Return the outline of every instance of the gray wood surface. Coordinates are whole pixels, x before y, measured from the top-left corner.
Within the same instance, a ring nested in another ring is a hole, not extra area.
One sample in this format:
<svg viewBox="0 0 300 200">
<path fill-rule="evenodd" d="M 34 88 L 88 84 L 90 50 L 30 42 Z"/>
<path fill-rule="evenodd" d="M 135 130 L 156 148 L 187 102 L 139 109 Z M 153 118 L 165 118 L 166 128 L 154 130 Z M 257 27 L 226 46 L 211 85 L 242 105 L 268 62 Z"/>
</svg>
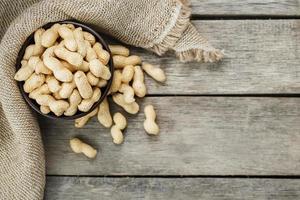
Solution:
<svg viewBox="0 0 300 200">
<path fill-rule="evenodd" d="M 146 80 L 150 94 L 261 94 L 300 93 L 300 48 L 298 48 L 300 35 L 299 20 L 222 20 L 212 21 L 193 21 L 201 33 L 205 36 L 217 47 L 225 49 L 226 57 L 221 63 L 213 64 L 187 63 L 180 63 L 170 54 L 161 58 L 143 50 L 137 49 L 133 52 L 143 57 L 147 61 L 157 64 L 161 64 L 167 75 L 167 83 L 162 85 L 153 81 L 148 78 Z"/>
<path fill-rule="evenodd" d="M 284 16 L 298 16 L 300 13 L 300 0 L 191 0 L 191 4 L 193 9 L 193 14 L 202 15 L 220 15 L 224 16 L 229 15 L 248 15 L 257 16 L 261 15 Z"/>
<path fill-rule="evenodd" d="M 216 178 L 129 178 L 105 178 L 65 177 L 48 177 L 47 182 L 45 196 L 45 200 L 66 200 L 64 199 L 80 200 L 85 199 L 94 200 L 98 199 L 105 200 L 145 199 L 166 200 L 172 199 L 173 200 L 196 200 L 200 199 L 219 200 L 265 200 L 269 199 L 274 200 L 295 200 L 300 198 L 300 180 L 282 179 L 242 179 L 236 178 L 232 179 Z"/>
<path fill-rule="evenodd" d="M 141 111 L 137 116 L 129 117 L 126 132 L 125 143 L 119 146 L 112 144 L 109 129 L 103 129 L 95 118 L 88 125 L 81 129 L 74 128 L 72 121 L 60 121 L 41 119 L 40 123 L 44 139 L 47 162 L 47 173 L 51 175 L 300 175 L 300 98 L 273 98 L 225 97 L 147 97 L 140 103 L 141 109 L 148 104 L 153 104 L 157 112 L 161 133 L 158 137 L 150 137 L 144 132 L 143 125 L 144 115 Z M 99 153 L 95 160 L 88 159 L 82 155 L 73 154 L 69 146 L 69 139 L 78 136 L 98 149 Z"/>
</svg>

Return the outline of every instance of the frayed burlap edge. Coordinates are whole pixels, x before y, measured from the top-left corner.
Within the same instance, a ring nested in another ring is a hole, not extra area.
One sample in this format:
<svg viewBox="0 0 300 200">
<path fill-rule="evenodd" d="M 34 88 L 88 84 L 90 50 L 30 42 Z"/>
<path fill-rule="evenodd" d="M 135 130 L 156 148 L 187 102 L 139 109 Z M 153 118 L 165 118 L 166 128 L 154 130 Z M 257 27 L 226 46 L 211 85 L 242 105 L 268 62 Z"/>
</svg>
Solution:
<svg viewBox="0 0 300 200">
<path fill-rule="evenodd" d="M 182 34 L 186 29 L 189 23 L 191 13 L 191 9 L 188 7 L 182 4 L 176 20 L 175 24 L 167 34 L 162 40 L 160 43 L 155 44 L 150 48 L 149 49 L 154 52 L 161 56 L 162 55 L 172 47 L 175 45 L 178 40 L 182 35 Z"/>
<path fill-rule="evenodd" d="M 202 48 L 204 49 L 190 49 L 185 51 L 179 52 L 175 52 L 176 56 L 178 57 L 181 62 L 189 62 L 193 61 L 202 62 L 208 63 L 206 62 L 216 62 L 222 60 L 224 57 L 224 52 L 223 50 L 215 49 L 208 49 Z"/>
</svg>

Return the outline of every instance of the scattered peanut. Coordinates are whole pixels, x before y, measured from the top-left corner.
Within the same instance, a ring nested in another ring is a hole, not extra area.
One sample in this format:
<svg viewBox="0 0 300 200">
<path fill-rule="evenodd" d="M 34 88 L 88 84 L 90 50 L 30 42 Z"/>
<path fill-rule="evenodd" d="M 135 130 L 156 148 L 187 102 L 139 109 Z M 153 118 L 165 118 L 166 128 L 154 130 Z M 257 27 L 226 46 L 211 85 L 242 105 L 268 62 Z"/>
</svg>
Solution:
<svg viewBox="0 0 300 200">
<path fill-rule="evenodd" d="M 113 61 L 115 68 L 123 68 L 128 65 L 135 65 L 133 66 L 140 64 L 141 64 L 141 58 L 139 57 L 140 56 L 132 55 L 128 57 L 118 55 L 114 55 L 116 56 L 113 56 Z"/>
<path fill-rule="evenodd" d="M 134 94 L 135 94 L 133 88 L 127 84 L 125 84 L 123 83 L 119 89 L 119 92 L 123 93 L 124 97 L 124 101 L 129 104 L 135 101 Z"/>
<path fill-rule="evenodd" d="M 121 74 L 120 70 L 115 70 L 114 73 L 113 80 L 110 90 L 113 94 L 114 93 L 118 91 L 121 85 L 122 81 L 122 72 Z"/>
<path fill-rule="evenodd" d="M 139 105 L 135 102 L 133 102 L 129 104 L 125 102 L 124 97 L 122 94 L 118 93 L 117 93 L 113 95 L 113 100 L 116 104 L 120 106 L 127 112 L 131 114 L 136 114 L 139 110 Z"/>
<path fill-rule="evenodd" d="M 91 118 L 96 115 L 97 115 L 98 109 L 97 107 L 96 109 L 95 109 L 91 112 L 84 116 L 75 120 L 75 127 L 80 128 L 84 126 L 89 120 Z"/>
<path fill-rule="evenodd" d="M 135 73 L 134 71 L 133 83 L 132 86 L 136 95 L 139 97 L 144 97 L 146 94 L 146 87 L 144 81 L 144 75 L 142 70 L 140 66 L 135 66 L 134 69 Z"/>
<path fill-rule="evenodd" d="M 142 65 L 143 70 L 151 77 L 155 80 L 159 82 L 164 82 L 166 81 L 166 77 L 164 71 L 158 67 L 155 66 L 149 63 L 145 62 L 143 62 Z"/>
<path fill-rule="evenodd" d="M 128 65 L 124 67 L 122 73 L 122 81 L 123 83 L 127 83 L 127 84 L 133 79 L 134 73 L 134 66 L 132 65 Z"/>
<path fill-rule="evenodd" d="M 156 117 L 156 114 L 154 109 L 152 105 L 147 105 L 144 109 L 144 111 L 146 119 L 144 122 L 144 128 L 147 133 L 151 135 L 157 135 L 159 132 L 159 128 L 155 121 Z"/>
<path fill-rule="evenodd" d="M 109 104 L 107 98 L 105 98 L 99 106 L 98 117 L 97 115 L 98 119 L 98 120 L 103 126 L 107 128 L 111 127 L 112 123 L 112 118 L 110 113 Z"/>
<path fill-rule="evenodd" d="M 95 158 L 97 154 L 97 150 L 95 149 L 91 146 L 83 142 L 79 139 L 78 138 L 74 138 L 70 140 L 70 146 L 73 151 L 73 152 L 78 153 L 82 153 L 89 158 Z"/>
<path fill-rule="evenodd" d="M 123 142 L 124 138 L 122 131 L 122 130 L 126 128 L 127 124 L 127 121 L 125 117 L 120 113 L 115 113 L 113 117 L 113 120 L 115 124 L 111 128 L 111 135 L 115 144 L 121 144 Z"/>
<path fill-rule="evenodd" d="M 121 45 L 109 45 L 109 48 L 113 56 L 114 55 L 119 55 L 123 56 L 128 57 L 130 53 L 129 49 Z"/>
</svg>

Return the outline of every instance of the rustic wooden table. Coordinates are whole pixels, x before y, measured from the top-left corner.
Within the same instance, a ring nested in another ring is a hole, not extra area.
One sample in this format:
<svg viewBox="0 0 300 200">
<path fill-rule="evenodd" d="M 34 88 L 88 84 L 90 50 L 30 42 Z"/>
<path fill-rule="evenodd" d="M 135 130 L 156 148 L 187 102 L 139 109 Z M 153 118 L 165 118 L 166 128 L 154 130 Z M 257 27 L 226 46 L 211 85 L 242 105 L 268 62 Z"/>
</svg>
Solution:
<svg viewBox="0 0 300 200">
<path fill-rule="evenodd" d="M 226 49 L 226 58 L 219 64 L 179 63 L 171 54 L 160 58 L 148 52 L 138 49 L 132 51 L 153 63 L 161 64 L 166 72 L 168 79 L 167 84 L 161 85 L 147 78 L 149 96 L 139 102 L 142 109 L 146 103 L 152 103 L 157 108 L 158 122 L 161 128 L 161 134 L 157 137 L 150 137 L 145 134 L 142 123 L 144 119 L 144 113 L 129 118 L 129 126 L 126 131 L 125 143 L 119 146 L 113 145 L 108 129 L 103 129 L 95 118 L 82 129 L 75 129 L 72 121 L 55 121 L 39 118 L 44 138 L 47 162 L 47 182 L 45 195 L 46 199 L 123 199 L 153 199 L 157 200 L 178 199 L 294 199 L 300 199 L 300 61 L 300 0 L 283 0 L 279 1 L 269 0 L 192 0 L 193 14 L 193 22 L 202 33 L 216 46 Z M 79 136 L 99 149 L 99 154 L 96 160 L 90 160 L 71 152 L 69 145 L 69 138 Z"/>
</svg>

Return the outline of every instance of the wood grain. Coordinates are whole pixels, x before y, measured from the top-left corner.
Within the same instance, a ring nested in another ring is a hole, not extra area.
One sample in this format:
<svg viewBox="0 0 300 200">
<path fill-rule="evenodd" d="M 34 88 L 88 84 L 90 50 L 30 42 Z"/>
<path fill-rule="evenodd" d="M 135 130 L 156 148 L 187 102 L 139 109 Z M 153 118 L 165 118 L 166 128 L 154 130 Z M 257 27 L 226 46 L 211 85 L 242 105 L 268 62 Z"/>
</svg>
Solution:
<svg viewBox="0 0 300 200">
<path fill-rule="evenodd" d="M 179 200 L 194 200 L 199 199 L 222 200 L 228 199 L 233 200 L 263 200 L 267 199 L 278 200 L 294 200 L 300 198 L 300 180 L 282 179 L 241 179 L 237 178 L 233 179 L 215 178 L 216 179 L 208 178 L 96 178 L 74 177 L 48 177 L 47 182 L 45 196 L 45 200 L 61 200 L 65 199 L 80 200 L 85 199 L 94 200 L 98 199 L 105 200 L 138 199 L 149 199 L 164 200 L 168 199 Z"/>
<path fill-rule="evenodd" d="M 44 137 L 47 162 L 47 173 L 51 175 L 300 175 L 300 98 L 264 98 L 220 97 L 147 97 L 141 104 L 141 111 L 146 104 L 153 104 L 157 112 L 161 133 L 158 137 L 150 137 L 144 132 L 143 125 L 144 116 L 143 112 L 128 118 L 129 125 L 126 131 L 125 144 L 118 146 L 111 143 L 111 137 L 108 129 L 103 129 L 95 118 L 88 125 L 81 129 L 75 129 L 72 121 L 60 121 L 40 119 L 41 129 Z M 78 136 L 98 149 L 99 153 L 95 160 L 90 160 L 82 155 L 73 154 L 69 146 L 69 139 Z"/>
<path fill-rule="evenodd" d="M 157 64 L 161 64 L 167 75 L 167 81 L 164 85 L 155 82 L 147 77 L 146 82 L 148 86 L 148 90 L 150 94 L 273 94 L 293 94 L 300 93 L 300 48 L 298 48 L 300 33 L 300 20 L 228 20 L 212 21 L 193 21 L 201 33 L 205 36 L 217 47 L 225 49 L 226 57 L 222 62 L 215 64 L 185 63 L 181 63 L 177 61 L 171 53 L 160 58 L 159 57 L 141 49 L 136 49 L 132 52 L 141 56 L 147 61 Z"/>
<path fill-rule="evenodd" d="M 247 15 L 258 16 L 262 15 L 281 16 L 299 16 L 300 12 L 300 1 L 298 0 L 266 0 L 263 1 L 259 0 L 191 0 L 191 3 L 194 15 L 219 15 L 223 16 L 230 15 L 230 16 L 235 15 Z"/>
</svg>

